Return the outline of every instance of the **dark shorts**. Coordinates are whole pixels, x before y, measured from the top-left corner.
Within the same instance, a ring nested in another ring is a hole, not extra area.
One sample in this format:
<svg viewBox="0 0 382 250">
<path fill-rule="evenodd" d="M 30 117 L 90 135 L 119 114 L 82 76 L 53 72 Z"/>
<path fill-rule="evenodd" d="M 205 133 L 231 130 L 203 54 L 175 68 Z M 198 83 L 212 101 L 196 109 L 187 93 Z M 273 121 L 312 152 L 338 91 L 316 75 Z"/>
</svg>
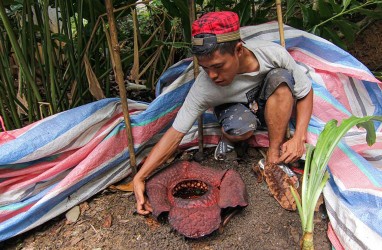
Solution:
<svg viewBox="0 0 382 250">
<path fill-rule="evenodd" d="M 219 105 L 214 108 L 214 112 L 218 120 L 225 132 L 231 135 L 242 135 L 249 131 L 254 131 L 259 128 L 266 128 L 264 113 L 265 104 L 267 100 L 273 93 L 280 84 L 285 82 L 292 91 L 294 87 L 294 80 L 291 73 L 285 69 L 278 68 L 270 71 L 265 78 L 263 84 L 258 92 L 255 99 L 258 105 L 258 109 L 256 113 L 253 112 L 246 103 L 230 103 Z"/>
</svg>

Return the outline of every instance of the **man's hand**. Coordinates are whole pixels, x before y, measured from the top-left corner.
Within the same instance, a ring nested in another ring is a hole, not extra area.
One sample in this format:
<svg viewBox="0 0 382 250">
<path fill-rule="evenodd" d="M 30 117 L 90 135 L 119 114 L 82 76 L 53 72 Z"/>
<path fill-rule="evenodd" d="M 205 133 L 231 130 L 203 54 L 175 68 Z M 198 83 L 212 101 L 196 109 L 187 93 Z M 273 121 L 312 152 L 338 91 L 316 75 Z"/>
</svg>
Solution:
<svg viewBox="0 0 382 250">
<path fill-rule="evenodd" d="M 137 175 L 133 180 L 134 192 L 136 199 L 137 204 L 136 205 L 137 209 L 137 213 L 142 215 L 146 215 L 153 211 L 151 206 L 144 194 L 145 190 L 145 182 L 141 180 Z"/>
<path fill-rule="evenodd" d="M 305 140 L 298 137 L 292 137 L 292 138 L 284 143 L 281 147 L 281 155 L 278 161 L 280 162 L 289 163 L 294 162 L 300 159 L 301 158 L 305 151 Z"/>
<path fill-rule="evenodd" d="M 179 132 L 172 127 L 171 126 L 160 140 L 154 147 L 145 161 L 142 167 L 135 176 L 133 180 L 134 191 L 136 199 L 137 205 L 137 213 L 142 215 L 146 215 L 153 211 L 151 206 L 145 197 L 144 193 L 145 191 L 145 180 L 152 172 L 166 161 L 170 156 L 174 154 L 180 142 L 184 136 L 184 133 Z"/>
</svg>

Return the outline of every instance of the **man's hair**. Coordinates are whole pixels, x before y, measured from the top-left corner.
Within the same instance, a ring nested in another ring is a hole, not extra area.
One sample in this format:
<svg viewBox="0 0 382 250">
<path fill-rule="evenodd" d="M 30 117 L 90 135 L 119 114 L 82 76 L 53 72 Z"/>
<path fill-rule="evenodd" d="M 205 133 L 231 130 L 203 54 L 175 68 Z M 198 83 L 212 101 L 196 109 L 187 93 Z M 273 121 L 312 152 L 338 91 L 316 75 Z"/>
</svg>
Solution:
<svg viewBox="0 0 382 250">
<path fill-rule="evenodd" d="M 192 54 L 196 56 L 200 56 L 207 57 L 211 56 L 215 51 L 219 51 L 222 54 L 228 53 L 232 55 L 234 54 L 235 48 L 237 44 L 242 40 L 239 39 L 237 40 L 219 43 L 215 43 L 211 44 L 208 46 L 197 46 L 193 45 L 191 49 Z M 213 37 L 216 35 L 212 34 L 199 34 L 194 37 L 196 38 L 200 38 Z"/>
</svg>

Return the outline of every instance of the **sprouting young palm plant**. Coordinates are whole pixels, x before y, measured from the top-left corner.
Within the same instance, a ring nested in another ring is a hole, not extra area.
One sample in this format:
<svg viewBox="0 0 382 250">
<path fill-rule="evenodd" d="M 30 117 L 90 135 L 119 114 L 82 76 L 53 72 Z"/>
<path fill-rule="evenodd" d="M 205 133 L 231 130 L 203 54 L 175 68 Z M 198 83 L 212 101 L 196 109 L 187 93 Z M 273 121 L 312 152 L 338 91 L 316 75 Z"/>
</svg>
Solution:
<svg viewBox="0 0 382 250">
<path fill-rule="evenodd" d="M 301 223 L 303 234 L 301 241 L 301 249 L 314 249 L 313 240 L 313 235 L 314 225 L 313 221 L 315 208 L 320 195 L 329 178 L 329 174 L 327 170 L 327 165 L 333 152 L 341 138 L 347 133 L 349 129 L 356 125 L 365 128 L 367 132 L 366 139 L 369 146 L 373 145 L 376 140 L 376 135 L 373 120 L 378 121 L 382 121 L 382 116 L 368 116 L 360 118 L 359 117 L 351 116 L 350 118 L 343 120 L 337 128 L 337 120 L 332 120 L 327 123 L 319 136 L 315 147 L 309 144 L 308 144 L 307 148 L 304 171 L 302 183 L 301 200 L 298 197 L 292 188 L 292 193 L 296 201 Z"/>
</svg>

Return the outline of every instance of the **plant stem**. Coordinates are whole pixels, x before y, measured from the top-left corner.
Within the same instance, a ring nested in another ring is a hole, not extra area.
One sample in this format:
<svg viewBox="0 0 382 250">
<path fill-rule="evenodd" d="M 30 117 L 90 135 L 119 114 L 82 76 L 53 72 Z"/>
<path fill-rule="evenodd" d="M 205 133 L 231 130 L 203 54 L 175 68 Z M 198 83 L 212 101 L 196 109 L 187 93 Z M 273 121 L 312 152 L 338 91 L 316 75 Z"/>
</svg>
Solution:
<svg viewBox="0 0 382 250">
<path fill-rule="evenodd" d="M 329 18 L 322 22 L 314 26 L 312 29 L 313 30 L 318 29 L 316 28 L 327 23 L 328 22 L 333 20 L 337 18 L 338 17 L 351 12 L 358 9 L 365 7 L 372 4 L 378 3 L 380 1 L 369 1 L 361 5 L 348 10 L 343 10 L 339 13 L 330 18 Z"/>
<path fill-rule="evenodd" d="M 42 98 L 31 74 L 29 70 L 29 68 L 25 58 L 19 45 L 17 41 L 17 39 L 13 31 L 10 23 L 7 17 L 4 6 L 3 5 L 3 1 L 0 1 L 0 17 L 4 25 L 13 48 L 15 50 L 15 54 L 23 72 L 26 78 L 26 79 L 31 86 L 35 96 L 38 101 L 42 101 Z"/>
<path fill-rule="evenodd" d="M 313 233 L 311 232 L 304 232 L 301 242 L 301 249 L 304 250 L 314 250 Z"/>
</svg>

